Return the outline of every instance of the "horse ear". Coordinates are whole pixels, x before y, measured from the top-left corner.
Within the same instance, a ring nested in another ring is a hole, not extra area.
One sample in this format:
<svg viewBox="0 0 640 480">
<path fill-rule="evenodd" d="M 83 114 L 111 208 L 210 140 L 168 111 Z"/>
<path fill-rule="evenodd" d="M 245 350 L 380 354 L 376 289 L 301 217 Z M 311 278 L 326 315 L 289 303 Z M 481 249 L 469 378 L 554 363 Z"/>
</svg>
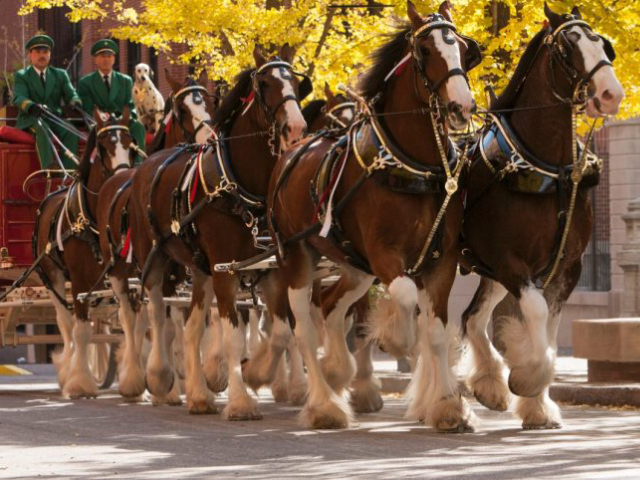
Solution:
<svg viewBox="0 0 640 480">
<path fill-rule="evenodd" d="M 94 105 L 93 113 L 93 117 L 96 122 L 97 128 L 98 130 L 103 128 L 104 124 L 101 113 L 98 107 Z"/>
<path fill-rule="evenodd" d="M 256 45 L 253 51 L 253 53 L 254 59 L 256 63 L 256 67 L 259 68 L 267 62 L 264 52 L 261 46 L 257 44 Z"/>
<path fill-rule="evenodd" d="M 444 17 L 448 22 L 453 23 L 453 19 L 451 11 L 453 7 L 452 6 L 449 2 L 448 0 L 444 0 L 440 5 L 438 13 Z"/>
<path fill-rule="evenodd" d="M 205 69 L 204 67 L 199 76 L 198 83 L 202 86 L 206 87 L 208 80 L 208 74 L 206 68 Z"/>
<path fill-rule="evenodd" d="M 130 121 L 130 110 L 129 105 L 125 105 L 123 108 L 120 124 L 124 126 L 128 126 Z"/>
<path fill-rule="evenodd" d="M 331 90 L 331 89 L 328 83 L 325 82 L 325 84 L 324 91 L 328 102 L 331 102 L 335 100 L 335 96 Z"/>
<path fill-rule="evenodd" d="M 170 72 L 168 68 L 165 68 L 165 73 L 167 81 L 169 84 L 171 88 L 174 93 L 179 91 L 181 86 L 179 82 L 175 81 L 176 80 L 172 77 Z"/>
<path fill-rule="evenodd" d="M 285 61 L 289 63 L 292 63 L 295 55 L 295 51 L 293 47 L 288 43 L 286 43 L 281 47 L 280 54 L 280 58 Z"/>
<path fill-rule="evenodd" d="M 552 30 L 556 30 L 563 22 L 562 16 L 552 11 L 545 1 L 544 7 L 544 11 L 545 15 L 549 21 Z"/>
<path fill-rule="evenodd" d="M 422 26 L 424 22 L 421 16 L 418 12 L 415 6 L 411 0 L 407 0 L 407 11 L 408 17 L 414 30 L 416 30 Z"/>
<path fill-rule="evenodd" d="M 574 6 L 571 12 L 572 15 L 578 19 L 582 19 L 582 17 L 578 7 L 576 6 Z"/>
</svg>

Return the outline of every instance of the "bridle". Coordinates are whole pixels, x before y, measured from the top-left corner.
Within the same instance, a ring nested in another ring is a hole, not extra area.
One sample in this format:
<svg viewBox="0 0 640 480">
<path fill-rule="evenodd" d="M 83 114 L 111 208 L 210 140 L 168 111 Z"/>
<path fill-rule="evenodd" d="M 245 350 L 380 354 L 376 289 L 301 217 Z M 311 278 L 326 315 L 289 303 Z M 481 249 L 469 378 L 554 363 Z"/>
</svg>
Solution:
<svg viewBox="0 0 640 480">
<path fill-rule="evenodd" d="M 278 58 L 277 59 L 268 62 L 256 69 L 252 74 L 252 93 L 250 97 L 249 105 L 244 110 L 243 114 L 248 110 L 252 103 L 256 100 L 266 118 L 269 128 L 269 144 L 272 155 L 277 156 L 276 142 L 278 141 L 281 126 L 277 123 L 276 115 L 280 108 L 288 101 L 295 101 L 299 107 L 301 101 L 312 92 L 312 86 L 310 78 L 305 74 L 295 71 L 291 64 Z M 272 107 L 268 105 L 264 97 L 260 83 L 260 76 L 263 75 L 272 68 L 278 68 L 288 71 L 290 75 L 303 78 L 298 88 L 299 96 L 292 94 L 284 95 L 276 105 Z"/>
<path fill-rule="evenodd" d="M 327 111 L 326 106 L 322 109 L 325 115 L 329 120 L 329 127 L 334 126 L 338 128 L 346 128 L 348 125 L 343 122 L 339 117 L 340 113 L 344 110 L 349 109 L 353 111 L 353 116 L 355 117 L 356 106 L 356 102 L 347 101 L 339 103 Z"/>
<path fill-rule="evenodd" d="M 184 115 L 178 107 L 178 101 L 192 92 L 194 104 L 199 105 L 203 103 L 204 101 L 203 97 L 210 94 L 205 87 L 198 85 L 191 79 L 189 79 L 189 84 L 172 95 L 172 113 L 178 122 L 183 132 L 184 137 L 193 141 L 194 143 L 198 133 L 202 128 L 212 128 L 213 124 L 211 120 L 207 120 L 197 119 L 199 122 L 193 132 L 194 133 L 188 132 L 183 123 Z"/>
<path fill-rule="evenodd" d="M 582 27 L 587 31 L 592 32 L 592 28 L 587 22 L 577 19 L 573 19 L 562 24 L 553 31 L 544 40 L 544 44 L 550 49 L 551 80 L 552 93 L 557 99 L 566 104 L 584 110 L 589 99 L 587 94 L 587 90 L 590 82 L 596 73 L 602 68 L 606 66 L 613 66 L 612 61 L 615 57 L 615 53 L 609 41 L 603 37 L 598 35 L 605 43 L 605 51 L 609 60 L 601 60 L 590 70 L 580 77 L 578 72 L 573 65 L 569 57 L 570 53 L 560 40 L 560 35 L 566 30 L 574 26 L 578 26 Z M 568 78 L 571 84 L 575 84 L 574 90 L 571 97 L 566 97 L 559 93 L 553 66 L 555 62 L 560 66 Z"/>
<path fill-rule="evenodd" d="M 121 132 L 125 133 L 130 137 L 132 142 L 134 141 L 127 126 L 116 124 L 106 126 L 100 129 L 96 133 L 96 146 L 97 156 L 100 161 L 100 163 L 104 177 L 109 178 L 122 169 L 127 169 L 132 167 L 132 154 L 133 150 L 129 148 L 129 164 L 121 164 L 112 169 L 106 166 L 102 150 L 105 148 L 100 145 L 99 140 L 102 135 L 112 133 L 112 140 L 111 138 L 112 143 L 116 143 L 117 141 L 117 132 Z"/>
<path fill-rule="evenodd" d="M 414 60 L 414 69 L 429 94 L 428 100 L 422 102 L 428 104 L 430 109 L 435 110 L 438 118 L 444 118 L 439 111 L 445 107 L 439 93 L 440 88 L 451 78 L 457 76 L 462 76 L 469 85 L 468 73 L 463 69 L 458 67 L 450 69 L 439 79 L 435 82 L 431 82 L 426 75 L 423 54 L 420 48 L 420 39 L 426 37 L 435 30 L 449 30 L 467 42 L 469 47 L 477 47 L 477 43 L 472 39 L 459 34 L 454 24 L 448 21 L 441 15 L 434 14 L 429 16 L 427 22 L 418 29 L 408 33 L 408 37 L 411 47 L 411 55 Z M 422 97 L 419 91 L 417 79 L 416 77 L 415 91 L 418 98 Z"/>
</svg>

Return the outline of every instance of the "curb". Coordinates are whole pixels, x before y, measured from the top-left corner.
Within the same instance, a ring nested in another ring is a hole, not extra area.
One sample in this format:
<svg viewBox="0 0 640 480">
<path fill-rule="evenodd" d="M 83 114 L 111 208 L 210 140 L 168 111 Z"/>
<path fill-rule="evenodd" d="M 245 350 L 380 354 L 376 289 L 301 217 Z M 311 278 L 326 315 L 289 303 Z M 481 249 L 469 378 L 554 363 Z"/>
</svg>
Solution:
<svg viewBox="0 0 640 480">
<path fill-rule="evenodd" d="M 640 407 L 640 384 L 593 384 L 557 383 L 552 385 L 549 390 L 549 396 L 553 401 L 574 405 L 627 406 Z M 383 373 L 377 376 L 381 383 L 381 392 L 386 393 L 403 394 L 410 382 L 410 375 L 406 374 Z"/>
</svg>

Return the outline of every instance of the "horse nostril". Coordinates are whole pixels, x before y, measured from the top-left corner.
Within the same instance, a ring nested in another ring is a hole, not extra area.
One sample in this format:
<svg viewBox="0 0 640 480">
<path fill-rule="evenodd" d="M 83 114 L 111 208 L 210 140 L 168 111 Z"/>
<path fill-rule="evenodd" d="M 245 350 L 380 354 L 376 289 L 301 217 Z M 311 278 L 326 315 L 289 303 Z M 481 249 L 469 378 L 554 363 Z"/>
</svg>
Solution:
<svg viewBox="0 0 640 480">
<path fill-rule="evenodd" d="M 602 99 L 608 101 L 612 100 L 614 97 L 614 96 L 609 90 L 605 90 L 602 94 Z"/>
<path fill-rule="evenodd" d="M 463 110 L 463 106 L 456 102 L 451 101 L 447 106 L 448 111 L 452 114 L 457 115 L 461 114 Z"/>
</svg>

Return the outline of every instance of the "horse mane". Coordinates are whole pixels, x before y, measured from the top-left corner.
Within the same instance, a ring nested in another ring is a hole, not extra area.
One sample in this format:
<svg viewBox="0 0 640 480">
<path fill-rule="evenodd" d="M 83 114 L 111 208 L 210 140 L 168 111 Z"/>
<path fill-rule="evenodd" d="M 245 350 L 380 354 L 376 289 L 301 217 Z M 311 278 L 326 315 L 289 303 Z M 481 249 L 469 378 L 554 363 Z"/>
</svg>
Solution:
<svg viewBox="0 0 640 480">
<path fill-rule="evenodd" d="M 91 157 L 93 152 L 96 147 L 97 143 L 97 126 L 94 126 L 89 133 L 89 134 L 82 157 L 78 166 L 78 171 L 81 182 L 85 183 L 89 181 L 88 180 L 92 165 L 91 162 Z"/>
<path fill-rule="evenodd" d="M 373 62 L 372 66 L 366 72 L 360 83 L 360 90 L 362 95 L 365 99 L 370 100 L 380 93 L 384 92 L 385 86 L 385 79 L 388 74 L 402 58 L 408 45 L 407 35 L 411 29 L 410 25 L 406 24 L 399 27 L 398 31 L 385 36 L 390 40 L 376 50 L 371 57 Z"/>
<path fill-rule="evenodd" d="M 327 101 L 322 99 L 317 99 L 309 102 L 302 110 L 302 114 L 307 124 L 307 125 L 311 125 L 321 113 L 322 108 L 327 104 Z"/>
<path fill-rule="evenodd" d="M 236 76 L 235 79 L 236 84 L 225 97 L 214 115 L 213 124 L 219 127 L 231 119 L 232 115 L 238 111 L 245 98 L 249 93 L 249 89 L 252 81 L 252 75 L 255 70 L 254 68 L 247 68 Z"/>
<path fill-rule="evenodd" d="M 515 71 L 508 84 L 503 91 L 491 105 L 489 110 L 494 110 L 507 109 L 512 107 L 516 99 L 523 80 L 529 71 L 532 64 L 536 57 L 538 51 L 545 37 L 548 32 L 548 28 L 544 28 L 536 34 L 527 46 L 524 53 L 519 61 Z"/>
</svg>

